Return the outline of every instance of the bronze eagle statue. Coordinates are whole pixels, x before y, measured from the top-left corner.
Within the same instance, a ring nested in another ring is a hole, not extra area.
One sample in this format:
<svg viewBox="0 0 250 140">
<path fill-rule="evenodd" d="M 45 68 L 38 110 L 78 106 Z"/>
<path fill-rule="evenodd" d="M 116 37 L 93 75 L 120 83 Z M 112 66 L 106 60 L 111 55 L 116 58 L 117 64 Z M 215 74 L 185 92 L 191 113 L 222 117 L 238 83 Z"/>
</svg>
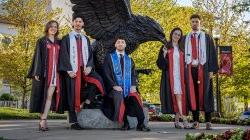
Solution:
<svg viewBox="0 0 250 140">
<path fill-rule="evenodd" d="M 115 49 L 114 44 L 116 36 L 123 36 L 126 40 L 126 52 L 129 54 L 133 52 L 142 43 L 149 41 L 159 41 L 166 45 L 165 34 L 160 24 L 151 18 L 147 16 L 135 15 L 131 12 L 130 0 L 71 0 L 71 3 L 74 4 L 73 9 L 73 16 L 76 15 L 82 17 L 84 21 L 84 29 L 87 35 L 94 39 L 93 48 L 96 67 L 98 70 L 102 67 L 104 59 L 107 53 Z"/>
</svg>

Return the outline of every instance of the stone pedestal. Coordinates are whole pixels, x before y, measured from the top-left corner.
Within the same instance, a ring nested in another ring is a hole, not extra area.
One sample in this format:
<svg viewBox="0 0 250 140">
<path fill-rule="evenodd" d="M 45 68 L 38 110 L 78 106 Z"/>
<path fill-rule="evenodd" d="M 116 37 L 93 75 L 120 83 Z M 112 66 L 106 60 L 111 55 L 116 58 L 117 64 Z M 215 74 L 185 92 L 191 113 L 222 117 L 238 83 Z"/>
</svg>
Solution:
<svg viewBox="0 0 250 140">
<path fill-rule="evenodd" d="M 104 115 L 100 109 L 83 109 L 85 110 L 81 110 L 77 115 L 79 125 L 84 128 L 97 129 L 114 129 L 119 128 L 119 126 L 117 122 L 114 122 L 110 120 Z M 136 117 L 132 117 L 128 116 L 128 120 L 131 128 L 136 128 L 137 124 L 137 120 Z M 148 113 L 148 108 L 145 107 L 144 109 L 145 119 L 144 124 L 147 125 L 149 120 Z"/>
</svg>

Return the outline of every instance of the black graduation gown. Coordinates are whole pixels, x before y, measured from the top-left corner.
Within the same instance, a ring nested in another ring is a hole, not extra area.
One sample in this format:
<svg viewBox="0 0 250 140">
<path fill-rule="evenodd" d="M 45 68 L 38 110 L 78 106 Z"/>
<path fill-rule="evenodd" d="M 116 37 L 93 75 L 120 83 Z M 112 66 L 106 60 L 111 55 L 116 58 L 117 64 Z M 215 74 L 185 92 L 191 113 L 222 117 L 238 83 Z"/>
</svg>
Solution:
<svg viewBox="0 0 250 140">
<path fill-rule="evenodd" d="M 160 87 L 160 94 L 161 108 L 161 112 L 164 114 L 173 114 L 174 112 L 172 106 L 173 103 L 171 98 L 170 89 L 171 91 L 170 86 L 169 76 L 168 67 L 168 57 L 166 57 L 164 58 L 163 52 L 163 48 L 162 46 L 159 52 L 157 61 L 156 61 L 158 68 L 162 70 L 161 80 Z"/>
<path fill-rule="evenodd" d="M 169 67 L 169 59 L 168 52 L 166 57 L 164 57 L 163 50 L 163 46 L 162 46 L 159 52 L 157 61 L 156 61 L 158 68 L 162 71 L 160 87 L 160 96 L 161 106 L 161 110 L 163 114 L 174 114 L 177 112 L 174 110 L 174 106 L 178 107 L 177 106 L 176 102 L 173 101 L 173 98 L 176 98 L 171 95 L 173 94 L 171 91 L 170 77 L 169 73 L 171 73 Z M 182 99 L 183 107 L 183 112 L 184 114 L 187 112 L 188 108 L 184 101 Z M 186 94 L 183 93 L 185 92 L 184 90 L 182 95 L 185 95 L 183 96 L 186 100 Z M 167 48 L 171 49 L 173 48 L 169 47 Z M 182 51 L 181 49 L 180 51 Z"/>
<path fill-rule="evenodd" d="M 112 59 L 111 58 L 110 54 L 107 54 L 104 61 L 105 65 L 104 64 L 103 69 L 105 74 L 103 78 L 105 85 L 105 89 L 106 87 L 107 94 L 111 91 L 113 90 L 113 86 L 118 86 L 118 84 L 115 78 L 113 67 Z M 131 57 L 132 62 L 131 79 L 131 85 L 137 86 L 137 78 L 135 70 L 135 66 L 133 61 Z"/>
<path fill-rule="evenodd" d="M 214 101 L 213 90 L 212 79 L 209 79 L 209 72 L 217 73 L 218 69 L 218 61 L 216 49 L 212 37 L 207 34 L 205 34 L 206 38 L 206 50 L 207 60 L 205 64 L 203 65 L 204 79 L 203 77 L 204 84 L 203 88 L 204 92 L 204 110 L 201 110 L 209 113 L 214 111 Z M 187 98 L 188 96 L 188 102 L 190 110 L 192 110 L 191 107 L 190 93 L 189 90 L 190 89 L 189 82 L 189 75 L 188 77 L 189 70 L 187 64 L 185 64 L 185 75 Z M 186 36 L 184 36 L 181 42 L 181 46 L 185 51 L 185 42 Z M 199 106 L 198 104 L 195 105 Z M 199 108 L 198 106 L 197 108 Z"/>
<path fill-rule="evenodd" d="M 113 87 L 116 86 L 118 86 L 118 84 L 115 77 L 114 73 L 112 60 L 110 54 L 107 54 L 104 61 L 103 70 L 104 74 L 103 76 L 103 80 L 105 85 L 106 93 L 107 93 L 105 96 L 102 110 L 106 117 L 107 116 L 110 120 L 114 120 L 114 110 L 115 112 L 114 102 L 112 98 Z M 135 70 L 135 66 L 133 61 L 131 58 L 132 62 L 131 79 L 131 85 L 137 86 L 137 78 Z M 132 116 L 134 116 L 135 113 L 134 113 L 133 109 L 128 108 L 130 109 L 129 115 Z"/>
<path fill-rule="evenodd" d="M 72 71 L 72 67 L 70 63 L 70 39 L 69 35 L 67 35 L 63 37 L 61 43 L 61 47 L 59 57 L 59 68 L 58 68 L 60 72 L 62 81 L 61 93 L 62 99 L 62 106 L 60 106 L 61 109 L 65 111 L 75 111 L 75 79 L 73 79 L 68 75 L 67 71 Z M 92 67 L 92 69 L 91 73 L 87 76 L 92 77 L 97 80 L 101 85 L 101 89 L 102 87 L 104 92 L 104 85 L 101 77 L 100 76 L 95 70 L 93 58 L 93 54 L 92 49 L 90 45 L 90 41 L 88 37 L 84 36 L 87 38 L 89 49 L 88 47 L 89 55 L 88 61 L 86 66 L 88 67 Z"/>
<path fill-rule="evenodd" d="M 28 78 L 32 78 L 32 86 L 30 102 L 30 112 L 33 113 L 43 113 L 46 101 L 47 95 L 48 83 L 47 85 L 48 71 L 48 67 L 47 63 L 48 55 L 48 51 L 46 45 L 47 41 L 50 41 L 45 37 L 43 37 L 39 39 L 38 38 L 35 49 L 35 54 L 34 52 L 32 63 L 27 76 Z M 56 95 L 54 92 L 51 106 L 51 110 L 56 111 Z M 34 77 L 34 76 L 38 76 L 40 77 L 40 81 L 35 80 Z M 57 109 L 58 113 L 62 113 L 58 110 Z M 56 43 L 60 44 L 58 40 Z"/>
</svg>

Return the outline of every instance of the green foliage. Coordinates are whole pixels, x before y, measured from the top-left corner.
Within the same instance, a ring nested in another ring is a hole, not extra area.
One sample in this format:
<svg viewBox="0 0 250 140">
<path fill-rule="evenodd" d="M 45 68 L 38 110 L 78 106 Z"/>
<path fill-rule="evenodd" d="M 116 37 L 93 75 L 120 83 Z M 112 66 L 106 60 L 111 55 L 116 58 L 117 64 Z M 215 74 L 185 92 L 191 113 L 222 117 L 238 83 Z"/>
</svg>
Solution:
<svg viewBox="0 0 250 140">
<path fill-rule="evenodd" d="M 15 97 L 7 93 L 5 93 L 0 96 L 0 101 L 14 101 L 15 99 Z"/>
<path fill-rule="evenodd" d="M 24 109 L 20 109 L 5 107 L 1 107 L 0 110 L 0 120 L 11 120 L 15 119 L 13 120 L 24 119 L 40 119 L 40 114 L 38 113 L 29 113 L 28 110 Z M 67 119 L 66 114 L 59 114 L 49 113 L 48 119 Z"/>
<path fill-rule="evenodd" d="M 202 140 L 200 139 L 206 135 L 203 133 L 198 133 L 190 134 L 192 133 L 187 133 L 186 136 L 185 140 Z"/>
<path fill-rule="evenodd" d="M 237 117 L 233 118 L 225 118 L 213 117 L 211 121 L 213 123 L 217 124 L 221 124 L 238 125 L 250 125 L 250 119 L 246 120 L 241 120 Z M 154 121 L 167 122 L 172 122 L 174 121 L 174 117 L 173 116 L 168 114 L 163 114 L 165 115 L 157 116 L 150 116 L 150 121 Z M 200 117 L 200 122 L 205 123 L 205 121 L 204 117 Z M 189 116 L 187 117 L 188 121 L 191 121 L 192 120 L 191 116 Z"/>
<path fill-rule="evenodd" d="M 237 118 L 219 118 L 216 117 L 212 118 L 212 123 L 220 124 L 224 124 L 239 125 L 250 125 L 250 119 L 246 120 L 241 120 Z"/>
<path fill-rule="evenodd" d="M 233 130 L 227 130 L 226 132 L 219 134 L 216 135 L 212 134 L 205 134 L 204 132 L 200 133 L 197 133 L 193 134 L 189 133 L 186 134 L 186 138 L 184 139 L 189 140 L 243 140 L 248 139 L 247 136 L 249 132 L 249 130 L 243 131 L 245 130 L 240 129 L 237 129 Z"/>
<path fill-rule="evenodd" d="M 31 62 L 36 40 L 43 35 L 43 32 L 45 23 L 52 19 L 60 12 L 60 9 L 50 11 L 49 12 L 47 8 L 50 1 L 48 0 L 39 1 L 35 0 L 4 0 L 3 6 L 4 12 L 0 14 L 5 20 L 9 21 L 16 26 L 17 31 L 17 35 L 11 37 L 13 41 L 12 43 L 1 49 L 0 54 L 0 77 L 8 81 L 12 87 L 19 91 L 20 95 L 18 95 L 22 97 L 22 105 L 24 109 L 25 103 L 27 102 L 30 89 L 30 81 L 26 77 Z"/>
<path fill-rule="evenodd" d="M 173 115 L 165 114 L 164 115 L 158 116 L 150 116 L 150 120 L 149 118 L 150 121 L 155 121 L 168 122 L 173 122 L 174 120 L 174 119 Z"/>
<path fill-rule="evenodd" d="M 238 12 L 244 12 L 247 11 L 245 12 L 250 11 L 250 1 L 248 0 L 238 0 L 238 2 L 233 5 L 232 9 Z"/>
</svg>

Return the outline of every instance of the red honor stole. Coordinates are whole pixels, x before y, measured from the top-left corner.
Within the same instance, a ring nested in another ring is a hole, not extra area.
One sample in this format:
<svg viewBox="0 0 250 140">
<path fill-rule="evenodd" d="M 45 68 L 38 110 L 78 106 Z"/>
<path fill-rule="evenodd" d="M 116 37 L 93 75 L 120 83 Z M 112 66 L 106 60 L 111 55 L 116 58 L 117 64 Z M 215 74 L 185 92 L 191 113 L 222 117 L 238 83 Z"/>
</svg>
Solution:
<svg viewBox="0 0 250 140">
<path fill-rule="evenodd" d="M 58 44 L 52 43 L 54 44 L 50 43 L 47 42 L 47 45 L 46 45 L 48 53 L 48 59 L 47 63 L 48 67 L 48 75 L 47 82 L 48 86 L 50 86 L 52 77 L 53 68 L 54 64 L 57 68 L 59 55 L 60 46 Z M 56 72 L 56 111 L 58 110 L 60 97 L 60 87 L 59 74 L 60 73 Z M 55 62 L 53 61 L 54 59 L 54 55 L 55 57 Z M 54 50 L 55 48 L 55 52 Z"/>
<path fill-rule="evenodd" d="M 175 113 L 179 112 L 179 110 L 177 104 L 177 103 L 174 92 L 174 77 L 173 73 L 174 63 L 173 59 L 174 49 L 172 48 L 168 50 L 168 56 L 165 57 L 168 57 L 169 63 L 169 73 L 170 83 L 171 95 L 173 103 L 173 109 Z M 184 53 L 181 51 L 179 51 L 180 58 L 179 56 L 180 64 L 180 71 L 181 81 L 182 97 L 182 106 L 183 114 L 187 114 L 186 107 L 186 97 L 185 99 L 186 95 L 185 89 L 184 74 Z"/>
<path fill-rule="evenodd" d="M 203 65 L 200 64 L 199 61 L 199 46 L 197 46 L 197 42 L 199 42 L 195 36 L 196 33 L 192 34 L 194 35 L 191 35 L 192 54 L 192 62 L 188 65 L 188 69 L 189 73 L 188 72 L 189 82 L 189 86 L 190 86 L 189 90 L 190 94 L 191 106 L 192 110 L 196 110 L 197 108 L 195 92 L 194 87 L 192 75 L 191 73 L 192 63 L 194 59 L 198 59 L 198 79 L 197 84 L 198 82 L 199 99 L 199 110 L 204 110 L 204 72 Z M 205 46 L 200 46 L 200 47 L 204 47 Z"/>
<path fill-rule="evenodd" d="M 84 49 L 82 43 L 82 39 L 81 41 L 80 37 L 77 37 L 77 49 L 78 65 L 78 69 L 76 73 L 75 82 L 75 108 L 76 112 L 80 112 L 81 109 L 80 108 L 81 101 L 80 100 L 81 90 L 81 86 L 83 86 L 84 87 L 86 83 L 90 83 L 95 84 L 100 92 L 101 92 L 102 96 L 104 96 L 104 90 L 102 84 L 96 79 L 90 76 L 86 76 L 85 74 L 81 72 L 83 69 L 81 69 L 81 65 L 84 69 L 84 65 L 83 56 L 84 58 L 82 51 Z"/>
<path fill-rule="evenodd" d="M 77 61 L 78 59 L 77 63 L 78 61 L 77 68 L 78 68 L 76 73 L 75 82 L 75 108 L 76 112 L 80 112 L 80 104 L 81 104 L 80 100 L 81 84 L 84 84 L 80 82 L 85 82 L 81 80 L 82 75 L 81 72 L 81 66 L 84 66 L 83 62 L 82 49 L 82 42 L 80 37 L 79 35 L 76 39 L 77 45 Z"/>
</svg>

